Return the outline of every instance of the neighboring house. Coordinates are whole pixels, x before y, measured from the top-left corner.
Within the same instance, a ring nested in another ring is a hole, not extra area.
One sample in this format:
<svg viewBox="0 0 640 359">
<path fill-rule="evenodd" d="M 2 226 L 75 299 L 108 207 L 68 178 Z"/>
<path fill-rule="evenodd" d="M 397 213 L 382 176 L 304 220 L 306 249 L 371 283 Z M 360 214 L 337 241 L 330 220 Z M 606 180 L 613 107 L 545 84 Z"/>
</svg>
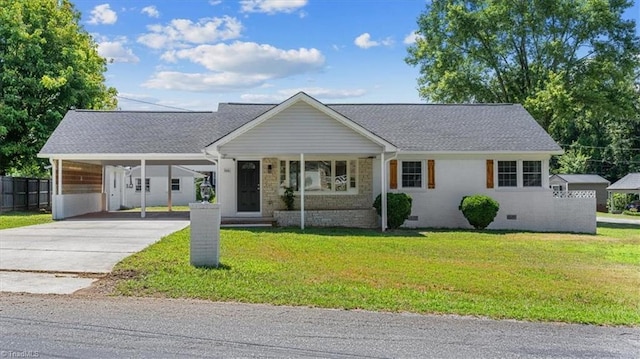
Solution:
<svg viewBox="0 0 640 359">
<path fill-rule="evenodd" d="M 596 205 L 597 211 L 603 212 L 607 212 L 607 202 L 608 196 L 607 187 L 611 184 L 608 180 L 596 174 L 555 174 L 550 177 L 549 183 L 552 190 L 562 192 L 577 191 L 592 190 L 596 192 Z"/>
<path fill-rule="evenodd" d="M 180 166 L 147 166 L 145 176 L 146 206 L 167 206 L 169 190 L 171 187 L 171 205 L 187 205 L 196 201 L 195 179 L 207 177 L 203 174 Z M 141 167 L 126 168 L 109 166 L 106 170 L 108 178 L 112 179 L 107 190 L 109 201 L 109 210 L 118 210 L 122 208 L 137 208 L 141 206 L 141 195 L 142 186 Z"/>
<path fill-rule="evenodd" d="M 202 113 L 99 111 L 69 111 L 38 155 L 50 159 L 54 174 L 54 219 L 104 209 L 104 187 L 99 179 L 105 165 L 140 166 L 143 173 L 149 165 L 186 165 L 217 164 L 217 197 L 223 217 L 242 217 L 273 218 L 283 225 L 385 227 L 386 212 L 380 219 L 372 208 L 374 197 L 389 192 L 407 192 L 413 199 L 412 214 L 405 227 L 470 227 L 458 208 L 462 196 L 480 193 L 489 195 L 500 203 L 499 214 L 489 228 L 547 231 L 595 232 L 595 193 L 555 196 L 549 186 L 549 158 L 563 151 L 520 105 L 502 104 L 439 105 L 433 104 L 344 104 L 326 105 L 302 92 L 279 104 L 253 104 L 221 103 L 216 112 Z M 71 168 L 94 175 L 90 187 L 64 186 L 78 174 Z M 285 211 L 281 196 L 285 187 L 293 187 L 296 198 L 295 211 Z M 146 199 L 142 191 L 141 204 L 144 209 Z"/>
</svg>

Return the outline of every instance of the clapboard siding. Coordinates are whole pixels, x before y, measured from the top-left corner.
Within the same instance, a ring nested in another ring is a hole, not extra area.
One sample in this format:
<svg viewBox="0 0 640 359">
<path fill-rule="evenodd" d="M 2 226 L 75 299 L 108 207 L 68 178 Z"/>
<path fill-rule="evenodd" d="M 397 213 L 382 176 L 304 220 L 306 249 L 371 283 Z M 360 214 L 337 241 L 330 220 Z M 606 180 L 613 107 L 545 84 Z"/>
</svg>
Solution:
<svg viewBox="0 0 640 359">
<path fill-rule="evenodd" d="M 382 147 L 336 120 L 305 103 L 300 102 L 286 109 L 224 145 L 220 149 L 221 153 L 235 155 L 252 154 L 323 153 L 380 153 Z"/>
</svg>

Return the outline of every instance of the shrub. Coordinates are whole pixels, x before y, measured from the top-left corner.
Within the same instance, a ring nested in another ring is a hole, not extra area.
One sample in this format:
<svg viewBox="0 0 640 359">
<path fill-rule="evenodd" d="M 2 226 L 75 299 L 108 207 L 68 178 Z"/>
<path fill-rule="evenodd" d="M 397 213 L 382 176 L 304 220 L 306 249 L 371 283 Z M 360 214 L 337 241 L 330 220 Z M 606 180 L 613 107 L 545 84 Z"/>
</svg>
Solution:
<svg viewBox="0 0 640 359">
<path fill-rule="evenodd" d="M 490 197 L 485 195 L 473 195 L 463 197 L 459 207 L 465 217 L 472 226 L 476 229 L 485 229 L 495 218 L 499 209 L 499 203 Z"/>
<path fill-rule="evenodd" d="M 624 209 L 627 203 L 631 202 L 633 199 L 633 194 L 617 193 L 613 193 L 611 197 L 607 201 L 607 206 L 609 211 L 613 213 L 621 213 Z"/>
<path fill-rule="evenodd" d="M 635 208 L 633 209 L 623 211 L 623 214 L 631 216 L 639 216 L 640 218 L 640 212 L 636 209 Z"/>
<path fill-rule="evenodd" d="M 281 198 L 285 205 L 285 208 L 290 211 L 294 209 L 294 192 L 292 187 L 286 187 L 285 186 L 284 193 L 281 197 Z"/>
<path fill-rule="evenodd" d="M 391 229 L 399 228 L 409 216 L 411 214 L 412 198 L 408 195 L 404 193 L 387 193 L 387 227 Z M 379 216 L 382 212 L 381 195 L 378 195 L 375 200 L 373 205 Z"/>
</svg>

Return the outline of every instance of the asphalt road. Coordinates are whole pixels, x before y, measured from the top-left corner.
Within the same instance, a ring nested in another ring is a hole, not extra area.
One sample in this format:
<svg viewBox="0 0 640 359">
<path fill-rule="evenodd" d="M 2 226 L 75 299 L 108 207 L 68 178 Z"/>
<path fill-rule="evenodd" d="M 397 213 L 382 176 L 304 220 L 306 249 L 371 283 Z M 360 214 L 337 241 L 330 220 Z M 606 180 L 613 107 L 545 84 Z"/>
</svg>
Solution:
<svg viewBox="0 0 640 359">
<path fill-rule="evenodd" d="M 640 328 L 608 327 L 492 320 L 466 317 L 383 313 L 224 303 L 187 300 L 22 295 L 6 293 L 0 295 L 0 358 L 21 357 L 96 358 L 137 357 L 160 358 L 183 357 L 243 358 L 250 357 L 281 358 L 586 358 L 640 358 Z"/>
</svg>

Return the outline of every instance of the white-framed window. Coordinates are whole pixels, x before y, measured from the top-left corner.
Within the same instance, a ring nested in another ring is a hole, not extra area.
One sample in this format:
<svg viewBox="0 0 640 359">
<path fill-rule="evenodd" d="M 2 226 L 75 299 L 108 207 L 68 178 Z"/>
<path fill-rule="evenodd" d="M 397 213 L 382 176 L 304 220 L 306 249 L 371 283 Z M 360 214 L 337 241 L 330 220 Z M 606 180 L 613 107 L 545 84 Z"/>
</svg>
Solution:
<svg viewBox="0 0 640 359">
<path fill-rule="evenodd" d="M 539 160 L 499 160 L 497 168 L 497 177 L 498 187 L 506 188 L 523 187 L 542 187 L 543 183 L 543 162 Z"/>
<path fill-rule="evenodd" d="M 542 187 L 542 161 L 523 161 L 523 187 Z"/>
<path fill-rule="evenodd" d="M 312 159 L 304 161 L 305 185 L 305 192 L 310 193 L 357 193 L 357 176 L 358 168 L 356 159 L 320 160 Z M 281 160 L 279 164 L 279 179 L 281 188 L 292 187 L 295 193 L 300 191 L 300 180 L 301 168 L 300 161 L 296 160 Z"/>
<path fill-rule="evenodd" d="M 555 191 L 563 191 L 563 186 L 558 184 L 553 184 L 555 185 L 551 185 L 552 190 Z"/>
<path fill-rule="evenodd" d="M 171 181 L 171 189 L 173 192 L 177 192 L 181 190 L 181 185 L 180 178 L 172 178 Z"/>
<path fill-rule="evenodd" d="M 517 177 L 518 179 L 517 170 L 517 161 L 498 161 L 498 187 L 517 187 Z"/>
<path fill-rule="evenodd" d="M 423 188 L 423 161 L 401 161 L 401 184 L 402 188 Z"/>
<path fill-rule="evenodd" d="M 137 192 L 141 192 L 141 178 L 136 178 L 135 181 L 135 191 Z M 147 178 L 145 180 L 145 190 L 146 192 L 150 192 L 150 180 L 151 179 Z"/>
</svg>

